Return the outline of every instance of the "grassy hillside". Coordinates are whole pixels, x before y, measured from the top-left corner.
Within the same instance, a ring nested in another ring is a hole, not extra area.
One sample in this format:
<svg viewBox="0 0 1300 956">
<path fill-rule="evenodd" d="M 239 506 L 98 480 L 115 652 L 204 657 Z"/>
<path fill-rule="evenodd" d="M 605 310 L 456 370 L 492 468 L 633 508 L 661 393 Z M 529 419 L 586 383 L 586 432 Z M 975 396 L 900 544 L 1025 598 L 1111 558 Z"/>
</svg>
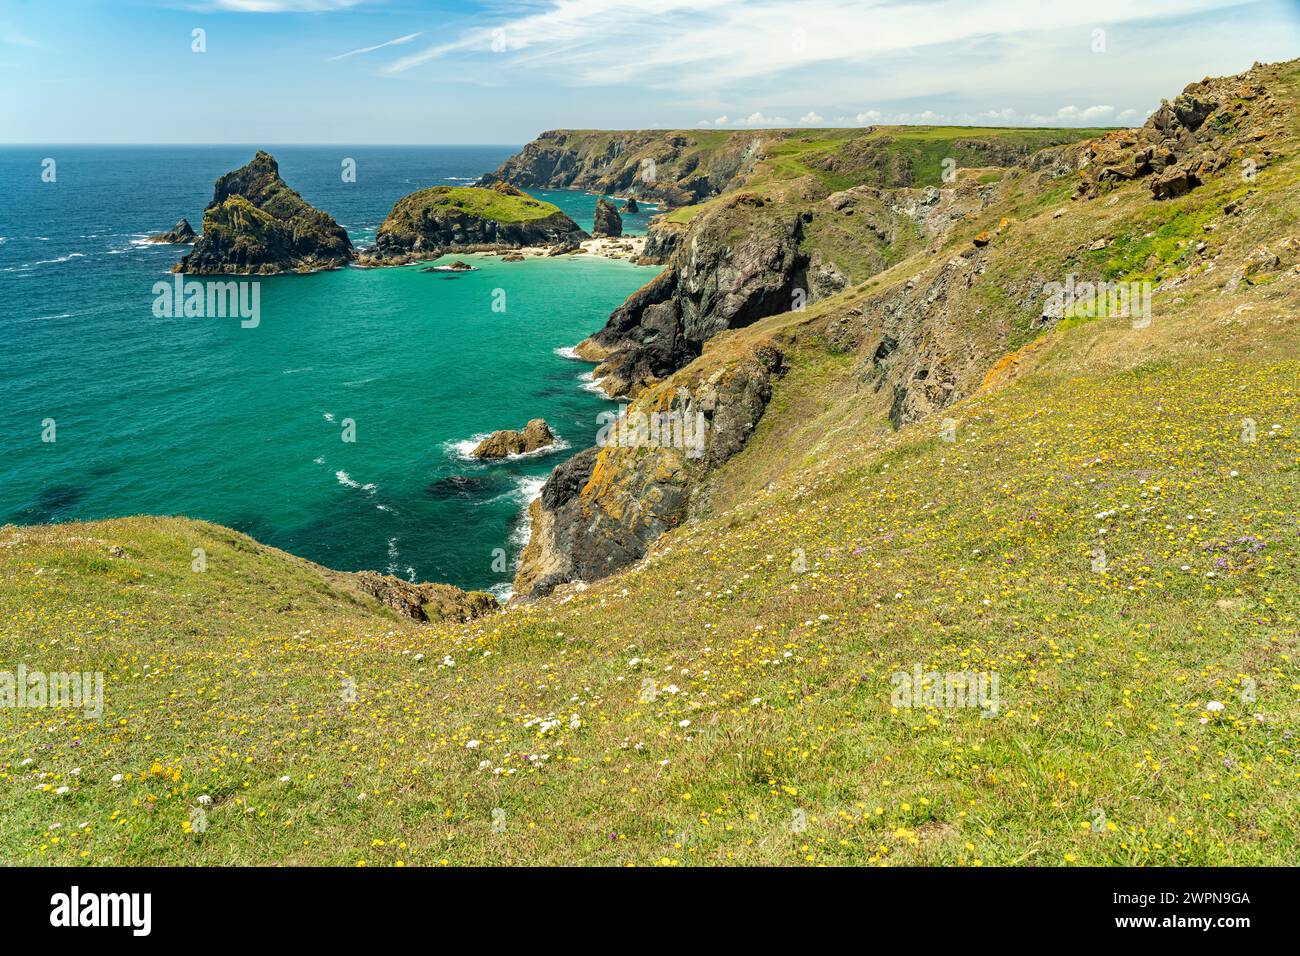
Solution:
<svg viewBox="0 0 1300 956">
<path fill-rule="evenodd" d="M 330 583 L 329 574 L 215 527 L 173 518 L 3 531 L 3 659 L 51 669 L 105 671 L 106 719 L 92 724 L 65 710 L 0 711 L 0 758 L 7 811 L 0 819 L 0 854 L 7 862 L 167 863 L 958 863 L 1283 863 L 1294 858 L 1300 764 L 1289 731 L 1300 714 L 1300 596 L 1295 504 L 1300 498 L 1300 361 L 1150 362 L 1097 377 L 1042 373 L 963 405 L 955 444 L 919 427 L 874 450 L 671 538 L 649 564 L 564 601 L 508 612 L 475 627 L 424 629 L 398 621 Z M 891 710 L 889 674 L 917 663 L 929 670 L 997 669 L 1004 709 L 991 719 L 974 710 Z M 201 794 L 211 795 L 204 834 L 185 830 Z M 1256 444 L 1240 442 L 1241 419 L 1260 422 Z M 208 571 L 191 572 L 192 548 L 207 548 Z M 1097 541 L 1110 557 L 1104 574 L 1091 570 Z M 342 699 L 347 677 L 356 680 L 356 703 Z"/>
<path fill-rule="evenodd" d="M 1295 861 L 1300 830 L 1300 524 L 1300 356 L 1295 325 L 1300 289 L 1294 243 L 1300 212 L 1296 68 L 1275 73 L 1287 110 L 1256 180 L 1225 173 L 1182 197 L 1155 203 L 1145 182 L 1118 183 L 1105 197 L 1067 205 L 1074 183 L 1009 176 L 993 201 L 931 248 L 907 247 L 888 269 L 800 312 L 777 315 L 712 339 L 691 375 L 773 342 L 789 363 L 750 442 L 712 478 L 711 509 L 660 540 L 648 558 L 623 574 L 465 624 L 420 626 L 395 616 L 333 573 L 212 525 L 172 517 L 0 530 L 0 668 L 104 671 L 104 719 L 62 709 L 0 709 L 0 860 L 8 863 L 448 865 L 481 864 L 1284 865 Z M 895 431 L 888 395 L 872 386 L 877 318 L 912 288 L 944 292 L 915 353 L 952 362 L 1001 342 L 1012 350 L 979 371 L 969 397 Z M 1041 283 L 1070 274 L 1157 281 L 1150 326 L 1119 317 L 1068 318 L 1046 329 L 1037 320 Z M 896 706 L 894 675 L 916 669 L 998 674 L 997 709 Z M 1251 274 L 1261 248 L 1290 257 Z M 961 255 L 985 232 L 978 272 Z"/>
</svg>

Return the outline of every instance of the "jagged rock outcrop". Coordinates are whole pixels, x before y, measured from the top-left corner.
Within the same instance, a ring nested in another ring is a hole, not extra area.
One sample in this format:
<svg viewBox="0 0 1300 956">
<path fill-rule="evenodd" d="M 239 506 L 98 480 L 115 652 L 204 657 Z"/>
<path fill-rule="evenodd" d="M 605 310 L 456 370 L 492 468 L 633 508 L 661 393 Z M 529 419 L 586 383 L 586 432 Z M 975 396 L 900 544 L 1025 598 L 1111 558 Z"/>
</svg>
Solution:
<svg viewBox="0 0 1300 956">
<path fill-rule="evenodd" d="M 602 196 L 596 203 L 592 233 L 592 237 L 618 237 L 622 235 L 622 219 L 614 205 Z"/>
<path fill-rule="evenodd" d="M 450 251 L 492 251 L 579 241 L 588 235 L 555 205 L 543 202 L 505 184 L 496 189 L 438 186 L 420 190 L 399 200 L 379 228 L 374 246 L 364 251 L 361 265 L 389 265 L 434 258 Z"/>
<path fill-rule="evenodd" d="M 181 218 L 171 230 L 149 236 L 147 241 L 162 244 L 189 244 L 195 242 L 197 235 L 186 218 Z"/>
<path fill-rule="evenodd" d="M 804 217 L 798 210 L 748 194 L 739 194 L 702 216 L 671 258 L 666 269 L 631 297 L 612 314 L 605 327 L 578 346 L 580 356 L 601 363 L 593 375 L 610 396 L 633 396 L 671 374 L 701 353 L 704 342 L 721 330 L 746 326 L 758 319 L 797 307 L 796 288 L 806 289 L 804 273 L 808 260 L 800 246 Z"/>
<path fill-rule="evenodd" d="M 1190 84 L 1174 100 L 1164 102 L 1139 129 L 1114 131 L 1094 142 L 1086 153 L 1087 163 L 1078 187 L 1078 196 L 1091 200 L 1113 184 L 1148 177 L 1153 199 L 1179 198 L 1197 187 L 1208 177 L 1239 161 L 1253 174 L 1271 158 L 1268 151 L 1255 146 L 1278 121 L 1279 109 L 1267 88 L 1258 81 L 1257 67 L 1236 77 L 1203 80 Z"/>
<path fill-rule="evenodd" d="M 217 179 L 213 199 L 205 211 L 202 234 L 173 271 L 196 274 L 273 274 L 285 272 L 302 272 L 341 267 L 354 259 L 354 250 L 346 232 L 333 218 L 308 204 L 281 179 L 275 158 L 261 149 L 248 164 Z"/>
<path fill-rule="evenodd" d="M 465 591 L 450 585 L 438 583 L 410 583 L 399 578 L 363 570 L 350 576 L 358 588 L 398 613 L 419 622 L 428 623 L 444 621 L 461 622 L 476 618 L 499 608 L 499 603 L 491 593 L 477 591 Z"/>
<path fill-rule="evenodd" d="M 493 433 L 478 444 L 471 453 L 472 457 L 482 459 L 500 459 L 536 451 L 554 444 L 555 436 L 543 418 L 529 420 L 523 431 L 509 430 L 500 430 Z"/>
<path fill-rule="evenodd" d="M 624 203 L 621 211 L 625 213 L 634 214 L 639 212 L 639 206 L 636 199 L 633 197 L 628 197 Z"/>
<path fill-rule="evenodd" d="M 652 219 L 647 229 L 646 240 L 641 259 L 642 264 L 661 264 L 666 262 L 676 250 L 682 238 L 688 231 L 689 227 L 685 224 L 669 221 L 666 216 L 661 215 Z"/>
<path fill-rule="evenodd" d="M 521 558 L 513 589 L 520 599 L 545 595 L 562 583 L 603 577 L 642 558 L 658 536 L 681 523 L 690 513 L 706 476 L 744 448 L 770 400 L 772 380 L 785 370 L 781 351 L 764 345 L 747 358 L 715 368 L 692 368 L 636 399 L 621 418 L 602 429 L 600 446 L 585 450 L 554 470 L 530 511 L 533 532 Z"/>
</svg>

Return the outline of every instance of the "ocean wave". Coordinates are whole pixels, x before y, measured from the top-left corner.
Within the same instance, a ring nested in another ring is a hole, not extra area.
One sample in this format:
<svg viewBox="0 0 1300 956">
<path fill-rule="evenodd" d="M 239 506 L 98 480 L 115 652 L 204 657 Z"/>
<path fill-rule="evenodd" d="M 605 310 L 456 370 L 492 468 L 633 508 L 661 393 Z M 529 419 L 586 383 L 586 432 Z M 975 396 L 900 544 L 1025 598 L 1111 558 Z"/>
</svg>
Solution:
<svg viewBox="0 0 1300 956">
<path fill-rule="evenodd" d="M 576 346 L 563 346 L 553 349 L 553 353 L 563 358 L 578 361 L 586 361 L 576 352 Z"/>
<path fill-rule="evenodd" d="M 335 423 L 335 417 L 333 413 L 325 412 L 323 415 L 324 419 L 328 422 Z"/>
<path fill-rule="evenodd" d="M 526 476 L 519 478 L 515 489 L 509 495 L 522 507 L 519 519 L 510 532 L 508 541 L 515 554 L 513 566 L 517 568 L 520 562 L 520 554 L 528 542 L 531 535 L 532 523 L 530 504 L 539 497 L 549 476 Z"/>
<path fill-rule="evenodd" d="M 339 484 L 347 487 L 364 491 L 368 494 L 373 495 L 377 489 L 377 485 L 373 483 L 367 483 L 363 484 L 354 480 L 345 470 L 339 470 L 334 474 Z"/>
<path fill-rule="evenodd" d="M 445 442 L 443 446 L 445 451 L 452 457 L 465 461 L 478 463 L 480 460 L 473 457 L 471 453 L 478 445 L 482 441 L 488 437 L 490 433 L 479 433 L 467 439 L 458 441 L 454 440 Z"/>
<path fill-rule="evenodd" d="M 584 390 L 605 398 L 609 397 L 602 388 L 600 383 L 605 379 L 594 377 L 594 372 L 590 371 L 579 376 L 581 383 L 580 387 Z"/>
<path fill-rule="evenodd" d="M 85 257 L 85 253 L 77 252 L 73 252 L 66 255 L 46 260 L 39 260 L 6 268 L 0 271 L 7 272 L 24 272 L 29 271 L 43 265 L 58 264 L 65 263 L 73 259 Z"/>
</svg>

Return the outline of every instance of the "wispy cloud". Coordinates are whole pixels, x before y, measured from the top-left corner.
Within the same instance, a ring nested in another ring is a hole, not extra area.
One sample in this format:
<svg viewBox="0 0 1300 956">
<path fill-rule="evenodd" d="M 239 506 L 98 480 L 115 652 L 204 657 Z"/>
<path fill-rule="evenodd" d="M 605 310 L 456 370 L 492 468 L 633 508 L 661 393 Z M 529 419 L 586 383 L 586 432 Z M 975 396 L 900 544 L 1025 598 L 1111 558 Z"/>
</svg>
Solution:
<svg viewBox="0 0 1300 956">
<path fill-rule="evenodd" d="M 386 72 L 398 73 L 460 53 L 494 53 L 502 56 L 501 66 L 560 69 L 576 85 L 642 84 L 663 89 L 718 89 L 791 71 L 833 63 L 868 62 L 877 57 L 906 54 L 929 47 L 1046 31 L 1112 29 L 1133 21 L 1180 16 L 1243 2 L 1235 0 L 1094 0 L 1085 5 L 1034 0 L 673 0 L 545 0 L 523 15 L 464 31 L 458 36 L 392 62 Z"/>
<path fill-rule="evenodd" d="M 338 60 L 360 54 L 364 54 L 387 47 L 405 44 L 410 42 L 423 34 L 418 32 L 394 38 L 381 43 L 349 51 L 329 58 L 331 60 Z"/>
</svg>

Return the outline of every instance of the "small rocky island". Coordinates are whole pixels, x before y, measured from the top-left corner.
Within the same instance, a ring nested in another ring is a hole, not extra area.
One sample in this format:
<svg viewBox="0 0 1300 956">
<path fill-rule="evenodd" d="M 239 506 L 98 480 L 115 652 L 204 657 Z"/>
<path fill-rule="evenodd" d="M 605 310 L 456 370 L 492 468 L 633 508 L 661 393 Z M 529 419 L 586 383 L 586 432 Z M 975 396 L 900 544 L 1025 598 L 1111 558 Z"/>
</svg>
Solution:
<svg viewBox="0 0 1300 956">
<path fill-rule="evenodd" d="M 197 236 L 187 219 L 182 217 L 171 230 L 161 233 L 151 235 L 145 240 L 152 243 L 167 244 L 189 244 L 196 241 Z"/>
<path fill-rule="evenodd" d="M 551 445 L 555 442 L 555 436 L 543 418 L 529 420 L 522 432 L 514 430 L 502 430 L 493 433 L 478 444 L 470 454 L 473 458 L 494 460 L 536 451 Z"/>
<path fill-rule="evenodd" d="M 289 272 L 306 272 L 342 267 L 354 258 L 354 250 L 346 232 L 332 217 L 307 203 L 281 179 L 275 158 L 260 149 L 250 163 L 217 179 L 213 199 L 205 211 L 201 236 L 173 271 L 195 274 L 251 274 L 266 275 Z"/>
<path fill-rule="evenodd" d="M 381 225 L 374 246 L 364 251 L 359 261 L 364 266 L 395 265 L 435 258 L 449 251 L 474 252 L 502 251 L 531 247 L 576 244 L 589 236 L 569 217 L 552 204 L 540 201 L 505 183 L 497 183 L 493 188 L 436 186 L 417 191 L 400 199 Z"/>
<path fill-rule="evenodd" d="M 622 235 L 622 219 L 616 208 L 608 199 L 601 197 L 597 202 L 595 209 L 592 236 L 597 237 L 618 237 Z"/>
</svg>

